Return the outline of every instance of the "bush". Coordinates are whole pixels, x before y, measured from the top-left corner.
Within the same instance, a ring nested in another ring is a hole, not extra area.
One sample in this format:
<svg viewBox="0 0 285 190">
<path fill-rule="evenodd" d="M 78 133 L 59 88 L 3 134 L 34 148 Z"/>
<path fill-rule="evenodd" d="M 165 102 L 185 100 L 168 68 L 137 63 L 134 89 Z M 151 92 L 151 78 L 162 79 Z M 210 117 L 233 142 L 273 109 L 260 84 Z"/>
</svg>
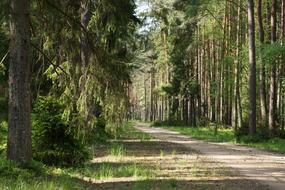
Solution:
<svg viewBox="0 0 285 190">
<path fill-rule="evenodd" d="M 72 129 L 67 122 L 62 119 L 62 115 L 64 107 L 59 101 L 52 97 L 39 97 L 34 106 L 32 118 L 33 118 L 33 138 L 34 158 L 48 165 L 58 165 L 67 166 L 80 164 L 86 161 L 89 157 L 89 153 L 80 139 L 76 138 L 74 133 Z"/>
<path fill-rule="evenodd" d="M 256 143 L 264 141 L 264 139 L 258 134 L 252 136 L 250 135 L 246 135 L 241 137 L 240 140 L 242 142 L 247 144 L 252 143 Z"/>
<path fill-rule="evenodd" d="M 7 141 L 8 125 L 9 124 L 5 121 L 2 121 L 1 123 L 0 121 L 0 154 L 4 153 L 5 151 L 6 153 Z"/>
<path fill-rule="evenodd" d="M 267 140 L 270 138 L 268 128 L 264 127 L 258 127 L 255 135 L 252 136 L 248 134 L 250 132 L 248 132 L 249 130 L 248 125 L 243 125 L 242 127 L 237 130 L 236 134 L 235 134 L 238 140 L 238 142 L 251 143 L 257 143 L 262 141 Z"/>
</svg>

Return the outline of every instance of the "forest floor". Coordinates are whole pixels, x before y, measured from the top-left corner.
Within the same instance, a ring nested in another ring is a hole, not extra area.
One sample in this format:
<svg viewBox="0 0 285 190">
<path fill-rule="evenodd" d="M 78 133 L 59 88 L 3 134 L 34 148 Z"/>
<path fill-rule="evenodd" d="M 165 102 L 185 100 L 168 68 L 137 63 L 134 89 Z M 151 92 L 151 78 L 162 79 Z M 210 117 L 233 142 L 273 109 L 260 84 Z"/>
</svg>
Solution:
<svg viewBox="0 0 285 190">
<path fill-rule="evenodd" d="M 222 165 L 234 174 L 235 178 L 227 181 L 234 183 L 237 181 L 237 186 L 244 184 L 245 185 L 250 185 L 255 184 L 256 187 L 258 184 L 265 188 L 280 190 L 284 190 L 285 184 L 285 156 L 281 154 L 273 153 L 268 152 L 242 146 L 225 143 L 215 143 L 202 141 L 193 139 L 176 132 L 165 129 L 149 127 L 142 124 L 135 127 L 135 128 L 156 138 L 163 142 L 175 144 L 178 147 L 183 147 L 198 152 L 199 158 L 203 160 L 211 160 L 212 164 L 208 165 L 208 168 L 215 167 L 217 163 Z M 222 177 L 216 181 L 223 180 L 219 182 L 224 184 L 226 189 L 233 189 L 234 185 L 229 184 L 228 188 L 226 182 L 225 184 Z M 240 187 L 240 189 L 255 189 L 249 186 L 247 187 Z M 188 154 L 192 154 L 190 150 Z M 246 180 L 241 182 L 240 180 Z"/>
</svg>

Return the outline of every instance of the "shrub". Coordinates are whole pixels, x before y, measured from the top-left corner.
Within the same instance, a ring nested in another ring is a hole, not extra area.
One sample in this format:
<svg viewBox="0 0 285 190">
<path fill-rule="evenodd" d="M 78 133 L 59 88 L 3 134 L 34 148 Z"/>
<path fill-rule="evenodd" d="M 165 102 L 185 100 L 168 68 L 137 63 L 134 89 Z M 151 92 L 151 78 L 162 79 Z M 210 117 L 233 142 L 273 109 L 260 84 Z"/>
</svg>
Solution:
<svg viewBox="0 0 285 190">
<path fill-rule="evenodd" d="M 250 135 L 246 135 L 241 137 L 240 141 L 247 144 L 252 143 L 256 143 L 264 141 L 264 139 L 259 135 L 257 134 L 252 136 Z"/>
<path fill-rule="evenodd" d="M 77 138 L 69 124 L 62 119 L 62 115 L 64 107 L 58 100 L 52 97 L 39 97 L 36 102 L 34 106 L 32 118 L 33 118 L 33 138 L 34 158 L 48 165 L 61 165 L 65 166 L 74 165 L 80 164 L 86 161 L 89 157 L 88 151 L 85 147 L 81 140 Z"/>
</svg>

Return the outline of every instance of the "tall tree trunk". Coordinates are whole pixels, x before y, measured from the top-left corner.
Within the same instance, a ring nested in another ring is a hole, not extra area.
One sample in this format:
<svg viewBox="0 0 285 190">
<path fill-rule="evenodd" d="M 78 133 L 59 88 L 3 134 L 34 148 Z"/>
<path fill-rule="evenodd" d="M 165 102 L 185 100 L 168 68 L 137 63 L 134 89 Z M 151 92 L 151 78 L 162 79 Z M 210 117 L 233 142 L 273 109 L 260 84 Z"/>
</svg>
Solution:
<svg viewBox="0 0 285 190">
<path fill-rule="evenodd" d="M 285 0 L 282 0 L 281 13 L 281 36 L 282 44 L 284 47 L 285 37 Z M 280 110 L 281 114 L 280 115 L 281 122 L 280 120 L 281 128 L 281 129 L 284 133 L 284 106 L 285 108 L 284 102 L 285 104 L 284 100 L 285 96 L 284 95 L 284 87 L 282 85 L 282 80 L 280 80 L 281 86 L 280 84 L 281 92 L 281 100 L 282 98 Z M 282 63 L 281 70 L 283 77 L 285 72 L 285 67 Z M 284 64 L 285 56 L 282 56 L 282 60 Z"/>
<path fill-rule="evenodd" d="M 249 63 L 250 67 L 249 80 L 249 100 L 250 104 L 249 109 L 249 133 L 253 136 L 256 132 L 256 58 L 255 39 L 255 30 L 254 11 L 254 4 L 253 0 L 248 0 L 248 22 L 249 42 Z"/>
<path fill-rule="evenodd" d="M 274 135 L 276 126 L 276 122 L 277 118 L 276 116 L 277 108 L 277 83 L 276 79 L 277 75 L 277 69 L 276 64 L 274 61 L 273 64 L 271 68 L 270 77 L 270 82 L 269 101 L 269 127 L 270 135 Z M 277 38 L 277 34 L 276 30 L 277 26 L 276 27 L 277 23 L 276 6 L 277 8 L 276 0 L 272 0 L 271 19 L 271 43 L 275 43 Z"/>
<path fill-rule="evenodd" d="M 263 126 L 266 126 L 267 124 L 267 112 L 266 95 L 266 83 L 265 81 L 266 77 L 265 70 L 265 66 L 262 59 L 262 52 L 260 51 L 261 68 L 260 73 L 260 97 L 261 115 L 261 122 Z M 263 23 L 262 8 L 262 0 L 258 0 L 258 4 L 257 13 L 258 17 L 259 33 L 259 39 L 262 47 L 265 41 L 265 36 Z"/>
<path fill-rule="evenodd" d="M 154 110 L 155 112 L 154 107 L 154 79 L 155 81 L 154 76 L 154 70 L 152 67 L 150 74 L 150 114 L 149 112 L 150 116 L 150 121 L 154 121 L 154 113 L 155 115 Z"/>
<path fill-rule="evenodd" d="M 217 89 L 216 72 L 217 72 L 216 66 L 217 68 L 216 63 L 216 54 L 215 47 L 216 49 L 215 44 L 214 36 L 213 34 L 212 45 L 212 51 L 213 67 L 211 85 L 212 83 L 211 88 L 212 89 Z M 212 122 L 216 122 L 216 97 L 214 95 L 214 91 L 212 90 L 210 90 L 210 94 L 212 101 L 211 99 L 212 107 L 212 113 L 211 120 Z"/>
<path fill-rule="evenodd" d="M 235 64 L 236 62 L 235 71 L 235 84 L 234 95 L 235 97 L 233 103 L 233 125 L 236 133 L 239 127 L 241 127 L 241 122 L 242 124 L 240 112 L 239 110 L 242 109 L 239 107 L 240 103 L 240 89 L 241 67 L 240 55 L 241 45 L 241 39 L 240 32 L 242 27 L 241 26 L 242 21 L 241 12 L 241 8 L 242 4 L 241 0 L 239 0 L 238 3 L 238 21 L 236 31 L 236 41 L 237 45 L 236 52 L 236 57 Z"/>
<path fill-rule="evenodd" d="M 145 122 L 148 121 L 148 110 L 147 95 L 147 80 L 148 79 L 144 78 L 144 120 Z"/>
<path fill-rule="evenodd" d="M 31 129 L 31 118 L 30 75 L 29 52 L 30 42 L 29 19 L 29 10 L 30 4 L 29 0 L 24 0 L 20 1 L 16 0 L 11 0 L 11 18 L 10 29 L 11 33 L 10 50 L 9 84 L 9 124 L 8 135 L 7 154 L 7 158 L 22 164 L 29 162 L 32 158 Z"/>
</svg>

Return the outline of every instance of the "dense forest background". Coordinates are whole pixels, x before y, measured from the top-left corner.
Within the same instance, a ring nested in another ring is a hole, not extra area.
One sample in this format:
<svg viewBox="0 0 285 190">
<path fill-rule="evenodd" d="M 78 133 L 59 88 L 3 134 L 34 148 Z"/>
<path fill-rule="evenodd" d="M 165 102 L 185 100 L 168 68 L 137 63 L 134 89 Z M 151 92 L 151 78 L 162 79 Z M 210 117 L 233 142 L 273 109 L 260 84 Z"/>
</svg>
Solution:
<svg viewBox="0 0 285 190">
<path fill-rule="evenodd" d="M 170 0 L 164 1 L 156 0 L 148 3 L 151 10 L 146 12 L 153 23 L 141 33 L 140 39 L 142 48 L 138 51 L 136 60 L 141 66 L 133 76 L 133 88 L 131 96 L 133 118 L 162 123 L 196 126 L 207 126 L 212 122 L 229 127 L 232 126 L 235 130 L 237 135 L 246 134 L 256 135 L 256 128 L 265 136 L 284 136 L 284 44 L 284 20 L 285 16 L 284 9 L 285 4 L 284 0 L 233 1 L 211 0 L 195 1 L 178 1 Z"/>
</svg>

